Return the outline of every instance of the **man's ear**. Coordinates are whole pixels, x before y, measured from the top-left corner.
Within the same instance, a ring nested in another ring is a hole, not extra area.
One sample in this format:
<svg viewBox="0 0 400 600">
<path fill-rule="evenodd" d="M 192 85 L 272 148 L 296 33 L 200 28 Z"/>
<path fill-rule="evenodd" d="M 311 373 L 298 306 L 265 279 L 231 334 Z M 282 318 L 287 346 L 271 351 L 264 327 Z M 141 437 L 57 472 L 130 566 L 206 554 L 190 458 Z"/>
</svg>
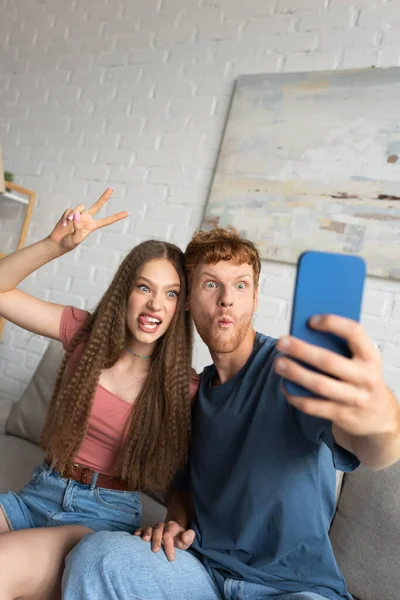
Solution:
<svg viewBox="0 0 400 600">
<path fill-rule="evenodd" d="M 258 307 L 259 287 L 258 289 L 258 286 L 255 290 L 254 295 L 254 307 L 253 312 L 255 313 L 257 311 Z"/>
</svg>

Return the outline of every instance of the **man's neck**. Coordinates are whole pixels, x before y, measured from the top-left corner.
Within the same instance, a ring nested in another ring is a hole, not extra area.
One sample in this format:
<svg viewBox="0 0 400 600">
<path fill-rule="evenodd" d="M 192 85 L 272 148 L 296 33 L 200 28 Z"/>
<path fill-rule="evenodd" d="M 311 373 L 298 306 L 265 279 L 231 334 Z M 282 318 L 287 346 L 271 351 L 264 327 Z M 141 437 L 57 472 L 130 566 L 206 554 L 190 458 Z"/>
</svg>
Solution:
<svg viewBox="0 0 400 600">
<path fill-rule="evenodd" d="M 243 341 L 235 351 L 228 353 L 218 353 L 210 352 L 219 378 L 212 383 L 215 385 L 219 385 L 226 382 L 237 374 L 247 361 L 253 350 L 256 333 L 256 331 L 251 328 Z"/>
</svg>

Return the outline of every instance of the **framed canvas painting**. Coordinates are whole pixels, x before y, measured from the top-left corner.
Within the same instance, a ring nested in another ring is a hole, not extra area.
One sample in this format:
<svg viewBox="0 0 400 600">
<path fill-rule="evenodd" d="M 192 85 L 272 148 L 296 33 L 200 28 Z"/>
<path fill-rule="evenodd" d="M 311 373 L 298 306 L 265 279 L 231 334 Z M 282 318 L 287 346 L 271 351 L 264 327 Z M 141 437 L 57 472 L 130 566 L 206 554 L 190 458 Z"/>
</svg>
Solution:
<svg viewBox="0 0 400 600">
<path fill-rule="evenodd" d="M 367 260 L 368 274 L 400 280 L 400 68 L 365 70 L 240 76 L 237 80 L 203 222 L 203 228 L 233 225 L 246 237 L 257 243 L 263 259 L 295 263 L 302 252 L 311 249 L 361 255 Z"/>
</svg>

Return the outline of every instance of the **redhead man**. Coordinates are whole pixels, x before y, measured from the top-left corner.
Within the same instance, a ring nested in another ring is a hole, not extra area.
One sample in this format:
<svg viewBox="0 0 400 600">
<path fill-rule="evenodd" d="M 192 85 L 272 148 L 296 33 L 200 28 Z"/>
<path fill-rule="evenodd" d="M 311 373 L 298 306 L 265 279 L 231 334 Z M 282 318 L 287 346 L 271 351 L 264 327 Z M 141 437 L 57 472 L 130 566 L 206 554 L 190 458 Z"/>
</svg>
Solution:
<svg viewBox="0 0 400 600">
<path fill-rule="evenodd" d="M 362 462 L 368 467 L 380 470 L 400 460 L 400 406 L 384 381 L 380 356 L 360 324 L 332 315 L 316 315 L 311 326 L 347 339 L 353 358 L 347 359 L 288 336 L 276 340 L 256 332 L 251 325 L 257 305 L 261 261 L 256 247 L 233 230 L 218 229 L 196 233 L 186 249 L 186 264 L 190 285 L 190 309 L 198 332 L 209 349 L 214 363 L 202 372 L 197 402 L 193 414 L 193 431 L 187 473 L 176 479 L 166 521 L 133 536 L 123 533 L 97 533 L 87 536 L 67 558 L 63 600 L 127 599 L 258 600 L 350 600 L 345 583 L 334 557 L 328 534 L 335 507 L 335 470 L 352 471 Z M 290 397 L 282 389 L 282 375 L 325 398 L 321 399 Z M 307 365 L 320 367 L 327 375 L 316 373 L 292 360 L 297 357 Z"/>
</svg>

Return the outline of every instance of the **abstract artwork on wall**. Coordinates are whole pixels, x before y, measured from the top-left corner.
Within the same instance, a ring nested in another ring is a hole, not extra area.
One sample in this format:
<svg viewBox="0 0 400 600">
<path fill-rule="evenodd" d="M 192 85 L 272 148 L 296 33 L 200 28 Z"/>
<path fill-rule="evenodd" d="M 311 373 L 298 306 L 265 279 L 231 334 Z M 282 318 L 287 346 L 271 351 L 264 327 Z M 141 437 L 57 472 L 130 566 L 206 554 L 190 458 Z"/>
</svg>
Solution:
<svg viewBox="0 0 400 600">
<path fill-rule="evenodd" d="M 308 249 L 357 254 L 366 258 L 369 274 L 400 280 L 400 68 L 348 71 L 240 76 L 237 81 L 203 223 L 204 228 L 233 225 L 244 235 L 258 244 L 263 259 L 295 263 L 301 252 Z"/>
</svg>

